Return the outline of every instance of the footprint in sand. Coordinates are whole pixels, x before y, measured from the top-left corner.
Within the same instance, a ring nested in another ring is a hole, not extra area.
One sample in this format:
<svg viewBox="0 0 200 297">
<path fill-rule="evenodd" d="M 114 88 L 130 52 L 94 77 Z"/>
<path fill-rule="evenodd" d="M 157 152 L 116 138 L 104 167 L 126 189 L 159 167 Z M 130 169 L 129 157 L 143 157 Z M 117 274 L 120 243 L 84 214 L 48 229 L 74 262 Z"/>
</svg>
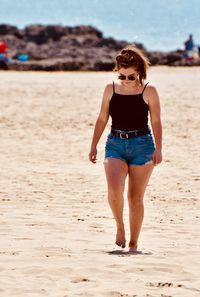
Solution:
<svg viewBox="0 0 200 297">
<path fill-rule="evenodd" d="M 174 284 L 170 282 L 158 282 L 154 283 L 150 282 L 151 283 L 147 283 L 146 285 L 152 287 L 182 287 L 182 285 L 178 284 Z"/>
<path fill-rule="evenodd" d="M 112 291 L 107 294 L 106 295 L 106 296 L 113 297 L 136 297 L 139 295 L 134 295 L 124 294 L 117 291 Z"/>
<path fill-rule="evenodd" d="M 86 282 L 90 282 L 90 280 L 86 278 L 76 278 L 71 281 L 74 283 Z"/>
</svg>

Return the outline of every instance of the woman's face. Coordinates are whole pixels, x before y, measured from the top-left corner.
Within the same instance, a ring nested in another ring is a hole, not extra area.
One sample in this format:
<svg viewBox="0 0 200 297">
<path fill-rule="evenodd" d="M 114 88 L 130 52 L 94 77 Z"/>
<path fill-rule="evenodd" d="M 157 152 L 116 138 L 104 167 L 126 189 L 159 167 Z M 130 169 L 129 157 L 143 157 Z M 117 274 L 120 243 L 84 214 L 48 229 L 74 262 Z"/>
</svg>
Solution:
<svg viewBox="0 0 200 297">
<path fill-rule="evenodd" d="M 138 78 L 138 73 L 135 68 L 131 67 L 127 68 L 120 68 L 118 71 L 118 78 L 120 81 L 122 85 L 127 86 L 135 86 L 137 84 Z"/>
</svg>

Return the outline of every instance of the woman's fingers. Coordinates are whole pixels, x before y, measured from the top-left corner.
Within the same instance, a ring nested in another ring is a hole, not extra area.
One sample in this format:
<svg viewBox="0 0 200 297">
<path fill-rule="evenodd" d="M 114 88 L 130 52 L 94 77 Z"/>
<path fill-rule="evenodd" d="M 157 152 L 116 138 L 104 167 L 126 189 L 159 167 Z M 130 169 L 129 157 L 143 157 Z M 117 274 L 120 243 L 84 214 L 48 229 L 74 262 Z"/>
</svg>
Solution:
<svg viewBox="0 0 200 297">
<path fill-rule="evenodd" d="M 97 163 L 96 162 L 97 158 L 96 160 L 96 155 L 92 155 L 91 160 L 93 163 Z"/>
<path fill-rule="evenodd" d="M 157 165 L 156 160 L 156 154 L 154 152 L 153 157 L 153 162 L 155 166 Z"/>
<path fill-rule="evenodd" d="M 155 166 L 162 162 L 162 155 L 160 151 L 155 150 L 152 158 L 153 160 L 153 162 Z"/>
<path fill-rule="evenodd" d="M 91 153 L 89 155 L 89 159 L 91 162 L 96 163 L 96 159 L 97 161 L 96 156 L 98 154 Z"/>
</svg>

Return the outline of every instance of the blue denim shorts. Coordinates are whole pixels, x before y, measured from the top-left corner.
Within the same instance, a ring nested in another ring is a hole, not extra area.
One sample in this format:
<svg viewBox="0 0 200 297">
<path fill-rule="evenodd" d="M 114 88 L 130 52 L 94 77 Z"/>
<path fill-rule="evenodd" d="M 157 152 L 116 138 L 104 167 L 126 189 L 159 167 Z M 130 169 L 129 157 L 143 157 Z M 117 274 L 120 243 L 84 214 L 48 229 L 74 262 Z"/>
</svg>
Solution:
<svg viewBox="0 0 200 297">
<path fill-rule="evenodd" d="M 115 158 L 120 159 L 127 163 L 129 165 L 143 165 L 147 163 L 149 164 L 153 163 L 152 159 L 153 153 L 155 149 L 154 141 L 152 136 L 151 131 L 149 133 L 144 135 L 138 136 L 132 138 L 126 139 L 115 136 L 110 132 L 107 137 L 107 139 L 105 147 L 105 159 L 110 158 Z"/>
</svg>

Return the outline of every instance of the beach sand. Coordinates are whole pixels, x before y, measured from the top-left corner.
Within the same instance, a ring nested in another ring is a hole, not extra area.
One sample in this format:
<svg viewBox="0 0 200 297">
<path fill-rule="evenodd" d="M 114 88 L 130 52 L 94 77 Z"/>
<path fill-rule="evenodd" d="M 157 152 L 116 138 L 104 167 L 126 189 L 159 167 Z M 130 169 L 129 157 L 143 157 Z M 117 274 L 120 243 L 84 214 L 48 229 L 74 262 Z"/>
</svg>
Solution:
<svg viewBox="0 0 200 297">
<path fill-rule="evenodd" d="M 107 201 L 106 192 L 107 188 L 103 164 L 105 139 L 110 128 L 110 120 L 98 145 L 98 161 L 94 165 L 87 160 L 95 121 L 98 114 L 105 84 L 113 81 L 114 74 L 110 72 L 61 72 L 57 73 L 39 72 L 0 72 L 0 134 L 1 138 L 0 153 L 1 170 L 0 189 L 0 296 L 5 297 L 49 296 L 56 297 L 89 296 L 116 297 L 158 297 L 185 297 L 200 296 L 199 265 L 200 240 L 199 235 L 200 208 L 199 199 L 200 182 L 199 153 L 200 142 L 199 133 L 199 111 L 200 73 L 199 68 L 150 67 L 148 81 L 157 86 L 161 101 L 163 129 L 163 162 L 155 167 L 145 194 L 145 215 L 139 241 L 139 253 L 129 255 L 127 246 L 123 251 L 115 245 L 115 223 Z M 127 243 L 129 239 L 127 191 L 126 185 L 124 217 Z"/>
</svg>

